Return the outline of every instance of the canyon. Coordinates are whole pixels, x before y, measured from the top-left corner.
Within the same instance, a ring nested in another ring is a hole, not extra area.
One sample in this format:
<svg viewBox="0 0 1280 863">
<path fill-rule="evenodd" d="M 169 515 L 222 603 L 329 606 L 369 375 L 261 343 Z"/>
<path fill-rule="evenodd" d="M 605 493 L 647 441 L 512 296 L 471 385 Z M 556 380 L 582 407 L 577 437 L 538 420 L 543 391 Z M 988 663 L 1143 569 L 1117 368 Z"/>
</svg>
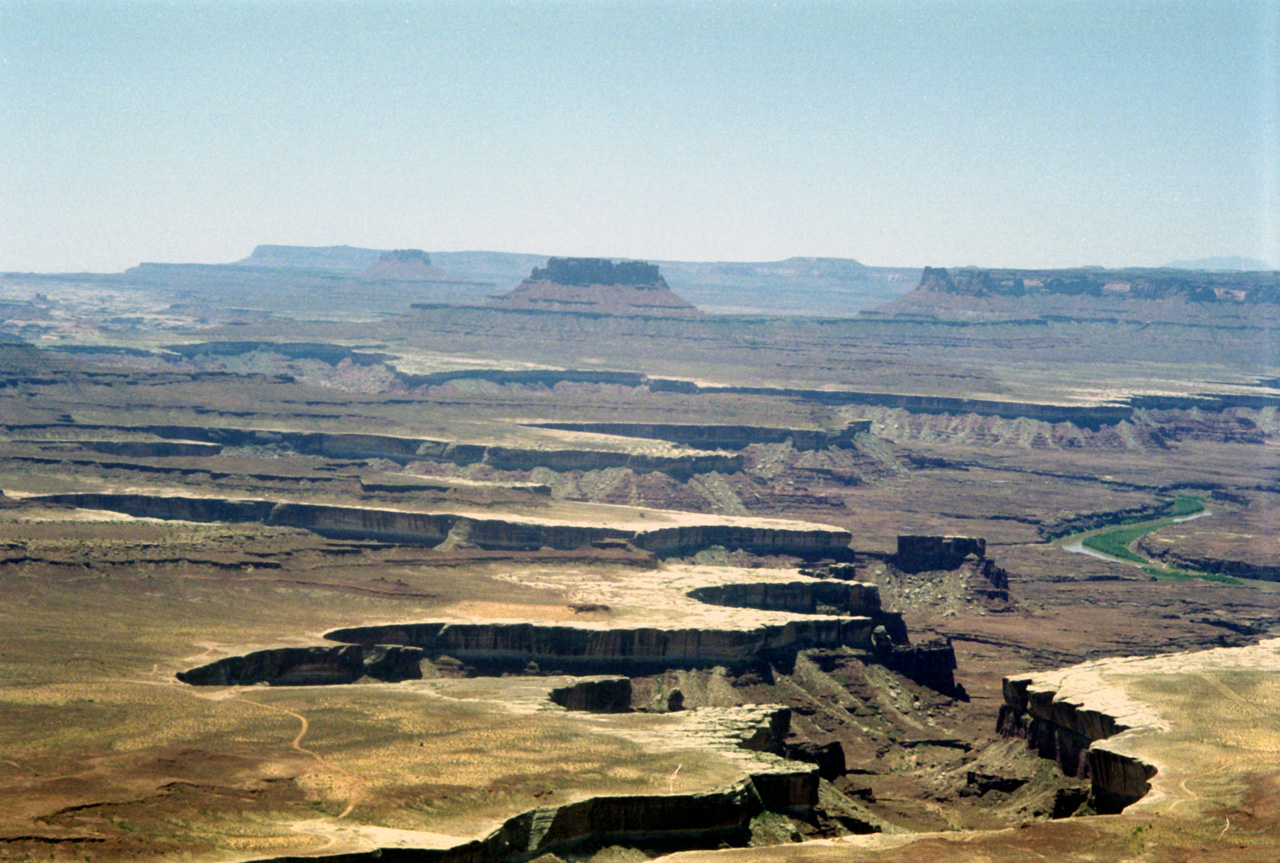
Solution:
<svg viewBox="0 0 1280 863">
<path fill-rule="evenodd" d="M 1062 860 L 1273 859 L 1277 674 L 1280 369 L 1274 367 L 1274 275 L 1151 271 L 893 270 L 818 258 L 745 266 L 265 245 L 236 265 L 146 265 L 120 276 L 0 277 L 0 619 L 4 624 L 0 855 L 110 860 L 625 860 L 1014 859 L 1034 848 Z M 894 303 L 832 316 L 727 312 L 729 284 L 751 293 L 896 289 Z M 1194 498 L 1213 515 L 1159 527 L 1134 542 L 1150 568 L 1070 554 L 1065 538 L 1167 515 Z"/>
</svg>

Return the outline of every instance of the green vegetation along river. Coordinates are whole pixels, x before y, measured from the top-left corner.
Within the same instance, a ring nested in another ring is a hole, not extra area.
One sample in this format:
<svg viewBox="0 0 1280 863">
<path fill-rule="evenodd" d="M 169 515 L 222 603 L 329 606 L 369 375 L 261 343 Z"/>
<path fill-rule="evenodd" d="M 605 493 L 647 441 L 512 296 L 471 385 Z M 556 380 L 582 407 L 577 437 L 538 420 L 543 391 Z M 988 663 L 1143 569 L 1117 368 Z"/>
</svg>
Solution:
<svg viewBox="0 0 1280 863">
<path fill-rule="evenodd" d="M 1161 527 L 1213 515 L 1200 498 L 1188 496 L 1177 497 L 1169 515 L 1154 519 L 1128 522 L 1117 526 L 1070 535 L 1056 541 L 1066 551 L 1084 554 L 1106 560 L 1134 565 L 1158 579 L 1177 580 L 1195 578 L 1232 584 L 1242 584 L 1240 580 L 1231 576 L 1181 569 L 1153 561 L 1134 550 L 1133 545 L 1139 538 Z"/>
</svg>

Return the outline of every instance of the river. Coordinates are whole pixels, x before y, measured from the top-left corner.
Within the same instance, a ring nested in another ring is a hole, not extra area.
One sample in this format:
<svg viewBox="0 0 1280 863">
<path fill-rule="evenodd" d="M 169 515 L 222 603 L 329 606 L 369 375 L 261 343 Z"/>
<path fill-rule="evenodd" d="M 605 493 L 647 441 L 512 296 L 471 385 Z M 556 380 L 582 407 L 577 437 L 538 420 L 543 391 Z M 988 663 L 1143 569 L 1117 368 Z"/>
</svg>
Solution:
<svg viewBox="0 0 1280 863">
<path fill-rule="evenodd" d="M 1116 525 L 1077 535 L 1059 546 L 1069 552 L 1078 553 L 1104 560 L 1131 565 L 1138 567 L 1151 564 L 1140 564 L 1133 561 L 1124 560 L 1084 546 L 1084 539 L 1095 534 L 1111 530 L 1122 525 Z M 1174 518 L 1168 523 L 1179 523 L 1213 515 L 1212 511 L 1207 507 L 1199 512 Z M 1136 522 L 1123 527 L 1134 527 L 1143 523 Z M 1162 522 L 1166 519 L 1152 519 L 1150 523 Z"/>
</svg>

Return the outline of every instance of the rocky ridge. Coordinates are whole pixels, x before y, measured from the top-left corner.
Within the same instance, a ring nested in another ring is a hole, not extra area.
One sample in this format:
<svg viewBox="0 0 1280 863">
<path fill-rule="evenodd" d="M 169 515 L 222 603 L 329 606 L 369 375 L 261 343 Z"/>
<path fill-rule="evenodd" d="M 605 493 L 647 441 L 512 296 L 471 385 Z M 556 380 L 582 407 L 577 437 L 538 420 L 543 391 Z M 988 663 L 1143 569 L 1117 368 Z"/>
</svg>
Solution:
<svg viewBox="0 0 1280 863">
<path fill-rule="evenodd" d="M 807 559 L 846 559 L 852 535 L 843 529 L 769 520 L 720 517 L 708 522 L 682 516 L 675 524 L 658 513 L 642 528 L 519 516 L 502 518 L 453 512 L 427 512 L 398 509 L 332 505 L 282 501 L 145 494 L 68 493 L 31 497 L 31 502 L 119 512 L 138 517 L 206 522 L 257 523 L 306 529 L 327 537 L 370 540 L 434 547 L 451 540 L 486 549 L 535 550 L 546 547 L 569 550 L 604 541 L 623 541 L 662 557 L 685 555 L 714 546 L 747 550 L 759 554 L 791 555 Z"/>
</svg>

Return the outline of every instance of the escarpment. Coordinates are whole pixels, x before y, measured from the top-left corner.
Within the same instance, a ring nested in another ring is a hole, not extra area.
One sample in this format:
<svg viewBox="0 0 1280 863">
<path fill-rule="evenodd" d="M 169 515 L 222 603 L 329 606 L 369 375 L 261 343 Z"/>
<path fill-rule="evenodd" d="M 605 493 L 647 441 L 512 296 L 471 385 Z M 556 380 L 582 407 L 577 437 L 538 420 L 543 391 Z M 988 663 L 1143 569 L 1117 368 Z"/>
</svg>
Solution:
<svg viewBox="0 0 1280 863">
<path fill-rule="evenodd" d="M 895 566 L 905 572 L 914 573 L 929 570 L 948 570 L 957 568 L 970 554 L 982 560 L 986 554 L 986 540 L 982 538 L 953 536 L 900 535 L 897 538 L 897 552 L 891 559 Z"/>
<path fill-rule="evenodd" d="M 1096 268 L 1054 270 L 1029 270 L 960 268 L 949 272 L 946 268 L 925 267 L 916 291 L 920 293 L 986 298 L 991 297 L 1019 298 L 1052 295 L 1071 297 L 1113 297 L 1149 300 L 1173 300 L 1203 304 L 1224 303 L 1239 304 L 1280 303 L 1280 272 L 1200 271 L 1131 268 L 1119 270 Z"/>
<path fill-rule="evenodd" d="M 612 677 L 610 678 L 579 680 L 570 685 L 553 689 L 548 696 L 552 702 L 573 711 L 581 711 L 597 713 L 617 713 L 626 712 L 631 709 L 632 695 L 632 683 L 628 677 Z"/>
<path fill-rule="evenodd" d="M 511 818 L 484 838 L 444 849 L 386 847 L 337 855 L 261 858 L 254 863 L 300 863 L 304 860 L 340 860 L 344 863 L 384 860 L 412 860 L 418 863 L 479 863 L 561 859 L 556 854 L 589 854 L 612 845 L 643 849 L 687 850 L 746 846 L 751 840 L 751 820 L 765 811 L 806 816 L 818 801 L 818 773 L 811 771 L 759 772 L 723 790 L 697 794 L 596 796 L 561 806 L 534 809 Z"/>
<path fill-rule="evenodd" d="M 740 629 L 663 629 L 648 627 L 601 629 L 521 623 L 466 624 L 437 622 L 396 624 L 339 629 L 325 634 L 327 640 L 366 646 L 399 644 L 421 648 L 430 657 L 449 656 L 482 670 L 521 670 L 534 661 L 542 671 L 588 674 L 647 674 L 665 670 L 723 666 L 737 670 L 763 662 L 791 663 L 799 650 L 848 647 L 871 651 L 875 623 L 871 618 L 849 617 L 792 621 Z"/>
<path fill-rule="evenodd" d="M 530 551 L 546 547 L 565 551 L 607 541 L 624 541 L 660 556 L 678 556 L 717 546 L 769 555 L 786 555 L 816 559 L 848 558 L 852 534 L 840 529 L 797 525 L 793 527 L 727 520 L 640 529 L 515 517 L 502 519 L 447 512 L 428 512 L 249 499 L 234 499 L 148 494 L 67 493 L 32 497 L 31 501 L 118 512 L 140 517 L 207 522 L 257 522 L 275 526 L 300 528 L 333 538 L 369 540 L 435 547 L 457 530 L 473 546 L 495 550 Z"/>
<path fill-rule="evenodd" d="M 930 414 L 973 414 L 1011 419 L 1028 418 L 1053 423 L 1071 423 L 1081 428 L 1093 431 L 1131 419 L 1135 409 L 1127 404 L 1106 404 L 1086 406 L 1012 401 L 961 397 L 828 389 L 815 389 L 726 385 L 703 385 L 681 380 L 649 379 L 648 384 L 650 391 L 688 394 L 715 393 L 795 398 L 832 406 L 845 405 L 897 408 L 913 413 Z"/>
<path fill-rule="evenodd" d="M 403 465 L 416 461 L 435 461 L 460 465 L 485 464 L 500 470 L 531 470 L 538 467 L 547 467 L 557 471 L 594 470 L 623 467 L 639 471 L 660 471 L 679 479 L 714 471 L 733 474 L 742 470 L 742 455 L 726 453 L 655 454 L 581 447 L 527 447 L 475 444 L 444 440 L 364 433 L 331 433 L 209 426 L 149 425 L 128 428 L 124 430 L 151 434 L 164 439 L 223 446 L 285 448 L 302 455 L 342 459 L 383 459 Z"/>
<path fill-rule="evenodd" d="M 819 804 L 820 772 L 806 764 L 799 765 L 766 753 L 780 749 L 790 723 L 790 710 L 776 705 L 754 705 L 736 708 L 706 710 L 704 746 L 723 751 L 750 750 L 756 753 L 743 777 L 725 788 L 702 792 L 617 795 L 595 795 L 558 806 L 539 807 L 510 817 L 484 837 L 446 848 L 378 847 L 369 850 L 317 856 L 260 858 L 257 863 L 281 863 L 308 860 L 373 861 L 390 859 L 450 863 L 492 863 L 520 861 L 587 858 L 611 845 L 643 850 L 649 858 L 662 851 L 741 847 L 753 844 L 753 819 L 766 812 L 811 821 Z"/>
<path fill-rule="evenodd" d="M 750 550 L 757 553 L 787 555 L 810 559 L 828 559 L 847 560 L 853 557 L 849 545 L 853 535 L 843 530 L 822 528 L 802 529 L 763 527 L 735 524 L 702 525 L 694 524 L 654 529 L 637 533 L 632 541 L 635 546 L 661 556 L 681 556 L 714 546 Z"/>
<path fill-rule="evenodd" d="M 545 422 L 525 424 L 535 427 L 669 441 L 701 449 L 742 449 L 753 444 L 789 442 L 798 451 L 853 447 L 855 435 L 870 432 L 871 421 L 852 421 L 837 431 L 767 427 L 743 425 L 711 425 L 676 423 Z"/>
<path fill-rule="evenodd" d="M 1003 683 L 1004 703 L 999 714 L 998 731 L 1005 736 L 1026 738 L 1029 746 L 1042 757 L 1055 761 L 1066 775 L 1091 781 L 1091 806 L 1099 814 L 1115 814 L 1144 797 L 1150 789 L 1150 780 L 1156 773 L 1155 767 L 1138 759 L 1094 744 L 1130 729 L 1107 713 L 1058 696 L 1057 688 L 1038 684 L 1034 676 L 1006 678 Z"/>
<path fill-rule="evenodd" d="M 881 607 L 878 585 L 859 582 L 796 581 L 792 582 L 770 582 L 730 583 L 697 588 L 689 592 L 690 597 L 708 604 L 804 614 L 868 617 L 878 626 L 884 627 L 893 644 L 906 645 L 909 639 L 901 614 L 887 611 Z"/>
<path fill-rule="evenodd" d="M 269 649 L 224 659 L 176 674 L 179 681 L 198 686 L 224 686 L 266 684 L 274 686 L 309 686 L 353 683 L 363 677 L 392 682 L 421 678 L 422 649 L 413 647 L 348 644 L 338 647 L 306 647 Z"/>
</svg>

